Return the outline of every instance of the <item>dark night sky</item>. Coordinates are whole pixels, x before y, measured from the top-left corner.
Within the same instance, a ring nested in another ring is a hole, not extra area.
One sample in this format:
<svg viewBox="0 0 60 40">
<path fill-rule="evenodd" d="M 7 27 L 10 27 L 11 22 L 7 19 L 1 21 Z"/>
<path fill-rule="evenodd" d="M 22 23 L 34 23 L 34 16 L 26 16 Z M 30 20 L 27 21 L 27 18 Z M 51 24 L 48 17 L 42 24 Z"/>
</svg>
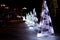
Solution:
<svg viewBox="0 0 60 40">
<path fill-rule="evenodd" d="M 36 10 L 39 14 L 40 13 L 42 4 L 42 0 L 0 0 L 0 4 L 4 3 L 5 4 L 12 9 L 14 8 L 18 8 L 21 12 L 21 10 L 23 7 L 27 7 L 26 13 L 27 12 L 28 12 L 32 10 L 34 9 L 32 8 L 36 8 Z"/>
<path fill-rule="evenodd" d="M 10 6 L 23 6 L 32 7 L 36 7 L 40 5 L 42 0 L 0 0 L 0 3 L 4 3 Z"/>
</svg>

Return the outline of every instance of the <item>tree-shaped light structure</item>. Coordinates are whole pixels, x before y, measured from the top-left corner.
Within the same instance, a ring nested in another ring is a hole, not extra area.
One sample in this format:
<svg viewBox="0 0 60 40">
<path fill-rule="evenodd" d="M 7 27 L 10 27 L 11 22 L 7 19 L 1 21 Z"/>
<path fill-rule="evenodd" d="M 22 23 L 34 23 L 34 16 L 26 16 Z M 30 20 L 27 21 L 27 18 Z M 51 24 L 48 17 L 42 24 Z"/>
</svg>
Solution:
<svg viewBox="0 0 60 40">
<path fill-rule="evenodd" d="M 50 15 L 48 15 L 49 13 L 48 7 L 45 0 L 44 1 L 44 8 L 43 8 L 41 16 L 42 20 L 41 19 L 39 28 L 40 29 L 37 34 L 37 37 L 39 37 L 47 35 L 54 34 L 54 29 L 53 31 L 52 23 Z"/>
<path fill-rule="evenodd" d="M 25 22 L 28 26 L 32 27 L 30 26 L 34 26 L 36 21 L 38 21 L 37 17 L 36 16 L 35 18 L 36 14 L 34 14 L 35 12 L 32 13 L 30 10 L 30 13 L 26 14 L 26 20 L 25 21 L 27 22 Z M 35 10 L 34 8 L 33 10 Z"/>
<path fill-rule="evenodd" d="M 31 27 L 33 29 L 37 29 L 38 30 L 37 35 L 37 37 L 41 37 L 42 36 L 54 34 L 54 31 L 52 26 L 54 25 L 52 25 L 51 16 L 50 18 L 48 7 L 46 1 L 44 0 L 44 7 L 42 11 L 41 18 L 41 20 L 39 24 L 37 23 L 38 19 L 36 16 L 37 12 L 36 14 L 35 7 L 33 10 L 33 14 L 31 10 L 27 15 L 26 13 L 26 20 L 23 16 L 23 19 L 27 22 L 25 22 L 31 30 Z"/>
</svg>

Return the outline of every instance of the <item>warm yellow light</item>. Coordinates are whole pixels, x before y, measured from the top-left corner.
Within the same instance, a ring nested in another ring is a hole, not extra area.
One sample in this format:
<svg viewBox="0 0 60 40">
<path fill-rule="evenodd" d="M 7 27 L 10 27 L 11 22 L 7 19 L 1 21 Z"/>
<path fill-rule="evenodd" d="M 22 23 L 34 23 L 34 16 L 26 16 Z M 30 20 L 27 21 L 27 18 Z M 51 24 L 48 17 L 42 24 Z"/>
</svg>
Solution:
<svg viewBox="0 0 60 40">
<path fill-rule="evenodd" d="M 1 8 L 3 5 L 3 7 L 7 6 L 5 4 L 1 4 Z"/>
<path fill-rule="evenodd" d="M 9 9 L 9 7 L 5 7 L 5 9 Z"/>
<path fill-rule="evenodd" d="M 16 10 L 16 8 L 12 9 L 15 10 Z"/>
</svg>

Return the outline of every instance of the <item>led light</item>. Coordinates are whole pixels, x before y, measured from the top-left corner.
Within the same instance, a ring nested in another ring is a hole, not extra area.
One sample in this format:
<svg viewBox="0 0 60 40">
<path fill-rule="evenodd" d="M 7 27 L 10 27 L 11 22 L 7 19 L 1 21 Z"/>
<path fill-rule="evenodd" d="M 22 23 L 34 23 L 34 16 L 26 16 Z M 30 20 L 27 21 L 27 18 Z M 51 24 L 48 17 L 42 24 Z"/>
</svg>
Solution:
<svg viewBox="0 0 60 40">
<path fill-rule="evenodd" d="M 26 20 L 24 16 L 23 17 L 23 21 L 25 21 Z"/>
<path fill-rule="evenodd" d="M 31 10 L 27 15 L 26 13 L 26 20 L 24 19 L 26 22 L 25 22 L 29 28 L 30 29 L 34 30 L 38 30 L 37 33 L 37 37 L 50 36 L 48 35 L 54 34 L 54 31 L 52 26 L 54 26 L 49 24 L 51 23 L 52 24 L 51 18 L 49 14 L 48 16 L 49 9 L 48 11 L 48 7 L 45 0 L 44 1 L 44 9 L 42 11 L 42 15 L 41 13 L 42 20 L 38 23 L 40 24 L 37 23 L 38 19 L 36 16 L 37 12 L 36 14 L 35 7 L 33 10 L 33 14 Z M 38 32 L 41 31 L 41 33 Z"/>
<path fill-rule="evenodd" d="M 29 27 L 29 29 L 35 29 L 33 27 Z"/>
<path fill-rule="evenodd" d="M 46 36 L 44 34 L 40 33 L 39 34 L 38 32 L 37 37 L 41 37 Z"/>
<path fill-rule="evenodd" d="M 37 33 L 37 37 L 40 37 L 49 36 L 49 34 Z"/>
</svg>

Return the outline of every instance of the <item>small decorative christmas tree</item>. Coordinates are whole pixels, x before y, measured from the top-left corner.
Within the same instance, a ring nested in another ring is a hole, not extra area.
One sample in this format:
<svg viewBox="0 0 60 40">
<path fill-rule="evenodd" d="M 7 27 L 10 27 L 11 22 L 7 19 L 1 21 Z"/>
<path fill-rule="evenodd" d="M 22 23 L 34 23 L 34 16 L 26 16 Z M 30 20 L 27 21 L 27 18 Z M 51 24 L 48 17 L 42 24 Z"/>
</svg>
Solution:
<svg viewBox="0 0 60 40">
<path fill-rule="evenodd" d="M 54 29 L 53 31 L 52 23 L 50 15 L 48 15 L 49 13 L 48 7 L 45 0 L 44 1 L 44 7 L 42 11 L 41 17 L 40 26 L 39 25 L 40 30 L 38 32 L 37 37 L 43 36 L 47 35 L 54 34 Z"/>
</svg>

